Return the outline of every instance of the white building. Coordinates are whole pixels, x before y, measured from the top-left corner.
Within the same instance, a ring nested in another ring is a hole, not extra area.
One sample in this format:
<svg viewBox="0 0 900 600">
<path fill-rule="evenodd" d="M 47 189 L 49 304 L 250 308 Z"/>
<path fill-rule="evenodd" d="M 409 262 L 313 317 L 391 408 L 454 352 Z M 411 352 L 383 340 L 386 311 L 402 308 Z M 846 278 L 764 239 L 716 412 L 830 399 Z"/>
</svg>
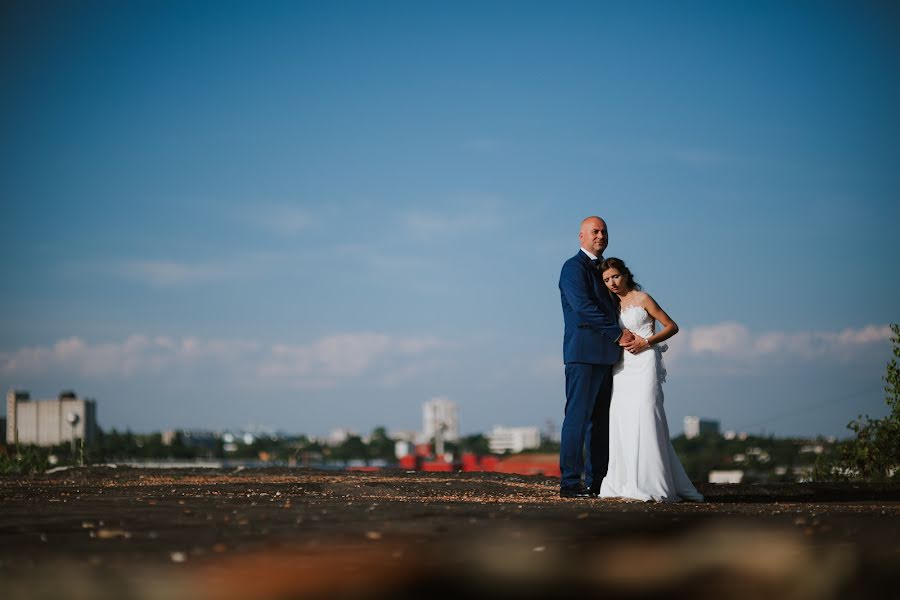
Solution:
<svg viewBox="0 0 900 600">
<path fill-rule="evenodd" d="M 495 426 L 491 432 L 487 435 L 489 448 L 492 453 L 513 452 L 513 453 L 520 452 L 526 449 L 538 448 L 541 442 L 539 427 L 511 427 Z"/>
<path fill-rule="evenodd" d="M 419 432 L 412 430 L 393 430 L 388 432 L 388 437 L 393 440 L 404 441 L 412 443 L 415 443 L 420 436 Z"/>
<path fill-rule="evenodd" d="M 442 432 L 442 440 L 447 441 L 455 441 L 459 439 L 459 424 L 457 404 L 445 397 L 438 397 L 423 403 L 423 441 L 427 443 L 434 439 L 439 430 Z"/>
<path fill-rule="evenodd" d="M 687 439 L 695 438 L 701 435 L 718 435 L 720 426 L 719 421 L 709 420 L 703 420 L 696 416 L 686 416 L 684 419 L 684 434 Z"/>
<path fill-rule="evenodd" d="M 711 470 L 708 475 L 708 482 L 714 484 L 739 484 L 743 480 L 744 472 L 741 470 Z"/>
<path fill-rule="evenodd" d="M 9 390 L 7 396 L 7 431 L 6 440 L 8 444 L 32 444 L 40 446 L 54 446 L 80 439 L 89 444 L 93 442 L 97 430 L 96 421 L 96 402 L 88 399 L 78 399 L 74 392 L 67 391 L 60 394 L 58 398 L 46 400 L 31 400 L 28 392 L 16 390 Z"/>
<path fill-rule="evenodd" d="M 346 441 L 351 437 L 358 437 L 358 433 L 353 430 L 345 428 L 336 428 L 331 430 L 328 436 L 328 444 L 334 446 L 340 445 Z"/>
</svg>

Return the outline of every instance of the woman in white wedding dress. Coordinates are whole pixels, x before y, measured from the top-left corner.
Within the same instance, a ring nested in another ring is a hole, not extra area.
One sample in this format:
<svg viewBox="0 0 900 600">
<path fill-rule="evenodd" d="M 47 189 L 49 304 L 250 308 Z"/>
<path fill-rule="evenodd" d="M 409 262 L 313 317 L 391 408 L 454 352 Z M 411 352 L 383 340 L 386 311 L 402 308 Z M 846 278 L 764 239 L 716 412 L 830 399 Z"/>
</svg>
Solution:
<svg viewBox="0 0 900 600">
<path fill-rule="evenodd" d="M 703 498 L 689 480 L 671 444 L 663 402 L 662 384 L 666 374 L 661 355 L 667 348 L 663 342 L 677 333 L 677 325 L 649 294 L 644 293 L 622 260 L 609 257 L 600 266 L 604 283 L 619 301 L 621 325 L 637 335 L 636 346 L 625 352 L 622 361 L 613 367 L 613 388 L 609 421 L 609 462 L 607 474 L 600 487 L 599 498 L 625 498 L 643 501 L 674 502 L 682 500 L 702 502 Z M 655 332 L 656 320 L 662 325 L 662 330 Z"/>
</svg>

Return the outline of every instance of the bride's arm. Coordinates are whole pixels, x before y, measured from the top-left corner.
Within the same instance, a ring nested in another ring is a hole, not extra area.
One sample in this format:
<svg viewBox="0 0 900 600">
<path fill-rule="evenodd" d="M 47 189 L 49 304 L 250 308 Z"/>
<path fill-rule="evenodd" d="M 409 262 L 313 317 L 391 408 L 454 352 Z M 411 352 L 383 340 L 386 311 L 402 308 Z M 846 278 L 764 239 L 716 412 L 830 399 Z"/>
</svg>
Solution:
<svg viewBox="0 0 900 600">
<path fill-rule="evenodd" d="M 662 325 L 662 329 L 645 339 L 637 336 L 638 345 L 632 352 L 639 352 L 648 348 L 653 345 L 664 341 L 675 335 L 679 330 L 677 324 L 658 304 L 649 294 L 644 293 L 639 300 L 640 305 L 646 310 L 648 314 Z"/>
</svg>

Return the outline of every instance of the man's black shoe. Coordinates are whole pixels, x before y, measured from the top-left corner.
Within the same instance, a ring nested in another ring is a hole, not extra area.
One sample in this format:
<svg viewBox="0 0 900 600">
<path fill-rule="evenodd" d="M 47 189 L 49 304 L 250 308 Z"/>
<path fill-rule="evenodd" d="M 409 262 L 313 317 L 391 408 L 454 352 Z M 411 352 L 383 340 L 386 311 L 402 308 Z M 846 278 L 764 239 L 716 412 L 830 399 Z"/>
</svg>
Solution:
<svg viewBox="0 0 900 600">
<path fill-rule="evenodd" d="M 585 499 L 593 497 L 590 491 L 582 486 L 574 486 L 570 487 L 561 487 L 558 495 L 562 498 L 576 498 Z"/>
</svg>

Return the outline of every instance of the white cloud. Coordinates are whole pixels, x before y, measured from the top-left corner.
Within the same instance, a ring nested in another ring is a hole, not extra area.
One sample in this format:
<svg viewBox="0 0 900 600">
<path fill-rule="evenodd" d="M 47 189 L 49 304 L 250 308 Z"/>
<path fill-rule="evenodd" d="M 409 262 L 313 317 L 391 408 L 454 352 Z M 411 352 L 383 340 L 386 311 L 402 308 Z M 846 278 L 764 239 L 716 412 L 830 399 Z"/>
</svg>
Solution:
<svg viewBox="0 0 900 600">
<path fill-rule="evenodd" d="M 740 355 L 747 351 L 751 344 L 752 335 L 746 327 L 738 323 L 732 322 L 726 322 L 710 326 L 697 327 L 691 331 L 684 331 L 680 333 L 681 339 L 688 339 L 688 347 L 691 352 L 697 354 L 709 353 L 729 355 Z"/>
<path fill-rule="evenodd" d="M 360 375 L 375 359 L 387 352 L 392 343 L 390 336 L 383 334 L 362 333 L 364 334 L 344 334 L 326 337 L 308 345 L 291 345 L 279 344 L 274 346 L 256 371 L 263 377 L 305 377 L 313 375 L 331 377 L 344 377 Z"/>
<path fill-rule="evenodd" d="M 671 350 L 666 356 L 667 360 L 674 360 L 689 366 L 702 367 L 707 372 L 733 373 L 737 370 L 746 372 L 761 365 L 796 365 L 817 361 L 835 364 L 843 363 L 860 358 L 874 357 L 874 351 L 880 351 L 880 346 L 886 345 L 891 336 L 890 326 L 884 325 L 870 325 L 860 328 L 849 328 L 838 331 L 774 331 L 753 333 L 744 325 L 734 322 L 724 322 L 718 324 L 683 330 L 670 341 Z"/>
<path fill-rule="evenodd" d="M 329 335 L 306 343 L 263 344 L 255 340 L 133 335 L 119 341 L 91 343 L 77 337 L 64 338 L 48 346 L 31 346 L 0 353 L 0 376 L 7 380 L 54 375 L 125 379 L 142 376 L 192 376 L 202 372 L 213 373 L 251 385 L 262 384 L 277 388 L 330 388 L 355 379 L 384 387 L 396 386 L 448 367 L 446 350 L 465 351 L 433 336 L 401 336 L 380 332 L 352 332 Z M 809 364 L 838 366 L 856 361 L 886 360 L 891 331 L 887 325 L 874 325 L 837 331 L 771 332 L 754 333 L 740 323 L 728 322 L 683 330 L 670 341 L 670 351 L 664 355 L 674 373 L 722 375 Z M 562 371 L 561 357 L 547 355 L 536 358 L 526 369 L 540 378 L 558 378 Z"/>
<path fill-rule="evenodd" d="M 328 336 L 307 345 L 275 345 L 258 367 L 257 372 L 261 377 L 283 377 L 301 379 L 310 377 L 330 379 L 356 377 L 377 367 L 393 366 L 411 357 L 420 355 L 439 346 L 440 342 L 434 337 L 398 337 L 380 333 L 352 333 Z"/>
<path fill-rule="evenodd" d="M 72 372 L 87 377 L 128 377 L 143 373 L 157 373 L 168 368 L 206 361 L 218 363 L 236 362 L 251 354 L 259 351 L 259 345 L 253 342 L 238 340 L 219 340 L 203 341 L 190 337 L 177 340 L 163 336 L 153 338 L 135 333 L 120 342 L 107 342 L 91 345 L 77 337 L 63 339 L 48 347 L 26 347 L 11 353 L 0 353 L 0 374 L 7 376 L 24 375 L 38 375 L 59 371 Z"/>
<path fill-rule="evenodd" d="M 888 355 L 884 351 L 892 334 L 889 325 L 870 325 L 859 328 L 848 328 L 840 331 L 770 332 L 755 333 L 738 322 L 723 322 L 717 324 L 692 328 L 682 328 L 678 334 L 667 342 L 669 350 L 662 356 L 675 373 L 717 375 L 749 374 L 762 368 L 769 369 L 779 366 L 794 367 L 815 362 L 836 367 L 857 360 L 865 361 L 887 359 Z M 562 356 L 550 354 L 534 358 L 529 371 L 541 379 L 559 378 L 563 372 Z"/>
<path fill-rule="evenodd" d="M 174 338 L 163 336 L 153 338 L 143 335 L 133 335 L 120 342 L 88 343 L 76 337 L 61 340 L 50 346 L 22 348 L 11 353 L 0 353 L 0 375 L 8 377 L 71 373 L 84 377 L 115 377 L 126 378 L 139 375 L 182 372 L 190 373 L 201 367 L 210 367 L 224 374 L 260 381 L 284 380 L 291 387 L 332 387 L 341 380 L 371 375 L 377 378 L 384 372 L 396 372 L 396 376 L 383 382 L 394 383 L 403 372 L 411 373 L 410 365 L 440 346 L 441 342 L 435 337 L 406 337 L 372 332 L 332 334 L 305 345 L 280 344 L 266 345 L 250 340 L 202 340 L 194 337 Z"/>
</svg>

